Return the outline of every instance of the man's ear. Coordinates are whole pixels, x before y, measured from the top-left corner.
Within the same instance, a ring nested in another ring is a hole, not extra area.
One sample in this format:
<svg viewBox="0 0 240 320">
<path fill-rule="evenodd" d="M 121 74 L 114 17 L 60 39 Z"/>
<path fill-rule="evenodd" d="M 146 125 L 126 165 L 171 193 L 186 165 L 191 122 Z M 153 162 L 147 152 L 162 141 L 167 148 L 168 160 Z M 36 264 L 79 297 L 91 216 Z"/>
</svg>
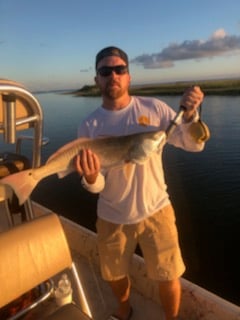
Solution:
<svg viewBox="0 0 240 320">
<path fill-rule="evenodd" d="M 129 75 L 129 85 L 130 85 L 132 78 L 130 74 Z"/>
</svg>

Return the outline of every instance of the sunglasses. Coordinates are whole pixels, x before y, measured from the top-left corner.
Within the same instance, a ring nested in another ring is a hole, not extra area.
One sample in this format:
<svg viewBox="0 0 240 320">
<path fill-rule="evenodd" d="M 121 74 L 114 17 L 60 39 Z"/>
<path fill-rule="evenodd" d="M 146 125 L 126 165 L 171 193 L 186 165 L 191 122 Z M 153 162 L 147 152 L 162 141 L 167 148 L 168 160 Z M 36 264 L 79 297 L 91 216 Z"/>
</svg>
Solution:
<svg viewBox="0 0 240 320">
<path fill-rule="evenodd" d="M 107 77 L 111 75 L 113 71 L 118 75 L 122 75 L 127 73 L 128 71 L 128 66 L 124 65 L 119 65 L 115 66 L 105 66 L 101 67 L 97 70 L 97 74 L 98 74 L 103 77 Z"/>
</svg>

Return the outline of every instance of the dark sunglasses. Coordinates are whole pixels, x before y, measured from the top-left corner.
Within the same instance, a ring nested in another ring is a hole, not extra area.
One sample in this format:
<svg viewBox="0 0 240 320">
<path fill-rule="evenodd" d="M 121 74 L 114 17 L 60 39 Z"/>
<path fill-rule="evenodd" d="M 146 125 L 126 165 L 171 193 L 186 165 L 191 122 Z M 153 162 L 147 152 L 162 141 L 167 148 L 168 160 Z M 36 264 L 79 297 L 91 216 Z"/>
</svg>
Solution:
<svg viewBox="0 0 240 320">
<path fill-rule="evenodd" d="M 119 65 L 115 66 L 105 66 L 101 67 L 97 70 L 97 74 L 98 74 L 103 77 L 107 77 L 111 75 L 113 71 L 118 75 L 122 75 L 127 73 L 128 71 L 128 66 L 124 65 Z"/>
</svg>

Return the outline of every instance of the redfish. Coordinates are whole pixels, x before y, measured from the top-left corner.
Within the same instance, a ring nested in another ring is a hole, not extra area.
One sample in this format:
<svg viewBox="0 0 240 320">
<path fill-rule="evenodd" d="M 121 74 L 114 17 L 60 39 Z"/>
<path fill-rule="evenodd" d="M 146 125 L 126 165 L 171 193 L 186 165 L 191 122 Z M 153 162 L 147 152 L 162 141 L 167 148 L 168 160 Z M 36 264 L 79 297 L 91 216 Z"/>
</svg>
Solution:
<svg viewBox="0 0 240 320">
<path fill-rule="evenodd" d="M 158 152 L 162 144 L 165 142 L 166 136 L 165 132 L 161 131 L 156 131 L 154 132 L 148 132 L 116 137 L 107 137 L 94 139 L 86 138 L 79 138 L 63 146 L 47 160 L 46 164 L 36 168 L 22 171 L 8 176 L 0 180 L 0 183 L 11 187 L 17 196 L 20 204 L 24 203 L 29 197 L 36 185 L 43 179 L 51 175 L 56 174 L 61 178 L 75 170 L 73 159 L 76 157 L 82 149 L 91 149 L 99 157 L 102 169 L 105 169 L 123 165 L 130 162 L 131 163 L 141 164 L 148 159 L 153 152 Z"/>
</svg>

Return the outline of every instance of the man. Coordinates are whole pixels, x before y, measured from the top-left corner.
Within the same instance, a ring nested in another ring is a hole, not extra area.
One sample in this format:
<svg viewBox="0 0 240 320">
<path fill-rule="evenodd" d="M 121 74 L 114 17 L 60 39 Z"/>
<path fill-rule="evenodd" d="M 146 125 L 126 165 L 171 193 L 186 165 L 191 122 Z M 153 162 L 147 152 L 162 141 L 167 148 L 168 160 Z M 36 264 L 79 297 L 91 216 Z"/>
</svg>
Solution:
<svg viewBox="0 0 240 320">
<path fill-rule="evenodd" d="M 82 177 L 82 183 L 85 188 L 92 192 L 100 193 L 97 208 L 98 218 L 97 223 L 98 243 L 102 275 L 104 279 L 108 281 L 118 302 L 118 308 L 109 319 L 116 319 L 123 320 L 131 318 L 132 310 L 129 299 L 131 283 L 128 274 L 129 263 L 138 242 L 141 246 L 149 277 L 159 282 L 159 292 L 165 314 L 166 320 L 177 319 L 180 302 L 181 290 L 179 278 L 185 270 L 179 246 L 174 212 L 167 193 L 164 178 L 161 156 L 154 154 L 143 164 L 127 164 L 123 166 L 110 169 L 106 172 L 101 172 L 101 164 L 96 154 L 89 150 L 83 150 L 76 160 L 76 169 Z M 117 47 L 106 47 L 96 55 L 96 74 L 95 81 L 102 94 L 102 105 L 84 120 L 79 129 L 79 136 L 85 136 L 95 138 L 102 136 L 118 136 L 156 130 L 166 130 L 176 113 L 163 102 L 155 98 L 139 97 L 133 97 L 129 95 L 130 78 L 127 54 Z M 189 151 L 201 151 L 204 147 L 204 142 L 197 142 L 189 132 L 189 128 L 193 122 L 198 120 L 197 110 L 203 99 L 203 94 L 199 87 L 195 86 L 186 90 L 179 104 L 185 107 L 182 122 L 169 137 L 168 142 Z"/>
</svg>

